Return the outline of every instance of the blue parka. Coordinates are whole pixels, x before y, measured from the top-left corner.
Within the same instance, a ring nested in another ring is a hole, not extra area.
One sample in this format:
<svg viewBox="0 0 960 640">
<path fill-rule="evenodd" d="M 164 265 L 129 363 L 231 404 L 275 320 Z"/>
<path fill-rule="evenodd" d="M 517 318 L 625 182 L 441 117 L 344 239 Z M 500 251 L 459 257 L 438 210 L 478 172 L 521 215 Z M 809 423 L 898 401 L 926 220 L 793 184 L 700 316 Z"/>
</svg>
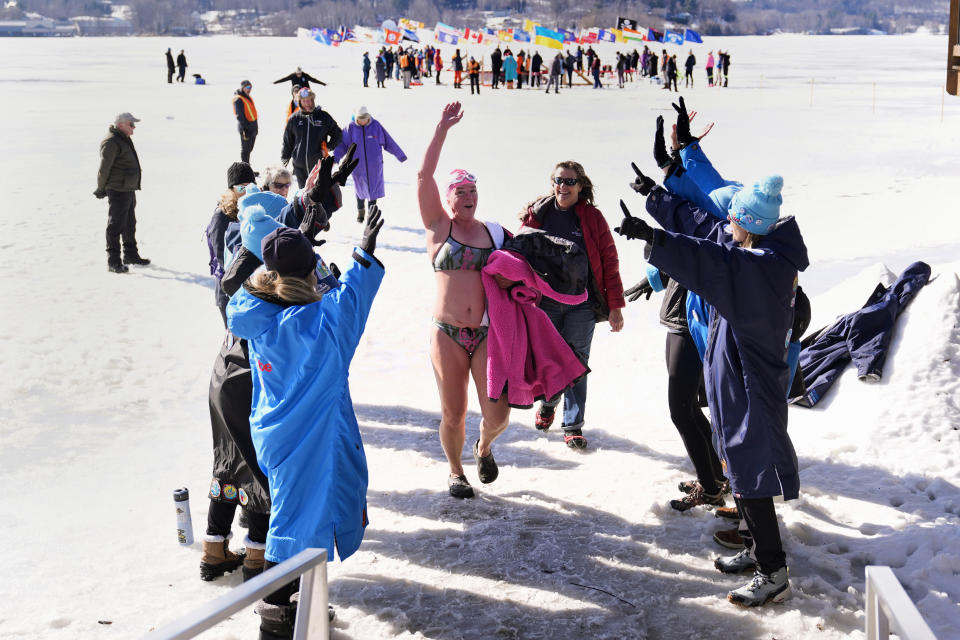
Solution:
<svg viewBox="0 0 960 640">
<path fill-rule="evenodd" d="M 366 460 L 348 386 L 349 366 L 364 329 L 371 306 L 385 272 L 381 263 L 358 248 L 354 254 L 355 262 L 341 278 L 341 287 L 329 292 L 317 303 L 284 307 L 261 299 L 242 288 L 233 295 L 227 308 L 229 330 L 248 341 L 253 384 L 253 394 L 250 424 L 257 459 L 268 479 L 272 503 L 265 557 L 276 564 L 311 546 L 326 548 L 331 561 L 335 544 L 341 561 L 356 551 L 362 540 L 367 521 L 366 494 L 368 480 Z"/>
<path fill-rule="evenodd" d="M 360 126 L 354 119 L 342 132 L 342 140 L 333 153 L 337 163 L 344 156 L 351 144 L 356 143 L 355 158 L 359 161 L 352 175 L 357 197 L 366 200 L 379 199 L 385 196 L 383 165 L 383 149 L 395 156 L 401 163 L 408 159 L 406 155 L 377 119 L 372 118 L 366 126 Z"/>
<path fill-rule="evenodd" d="M 746 498 L 764 498 L 782 494 L 785 500 L 799 497 L 798 457 L 787 432 L 787 406 L 784 392 L 788 382 L 787 344 L 790 340 L 797 274 L 808 266 L 807 250 L 794 217 L 782 218 L 753 249 L 741 248 L 734 242 L 727 223 L 717 221 L 712 214 L 658 187 L 647 197 L 647 210 L 666 230 L 655 230 L 648 260 L 712 305 L 709 336 L 704 359 L 704 380 L 714 431 L 714 444 L 735 495 Z"/>
</svg>

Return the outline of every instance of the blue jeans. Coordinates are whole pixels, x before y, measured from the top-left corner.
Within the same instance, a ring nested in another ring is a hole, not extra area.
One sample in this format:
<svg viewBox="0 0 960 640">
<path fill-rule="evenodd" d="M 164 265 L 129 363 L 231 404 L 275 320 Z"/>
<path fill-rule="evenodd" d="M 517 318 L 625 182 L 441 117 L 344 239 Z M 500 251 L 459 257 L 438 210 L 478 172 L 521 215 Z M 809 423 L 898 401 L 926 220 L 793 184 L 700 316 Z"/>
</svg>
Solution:
<svg viewBox="0 0 960 640">
<path fill-rule="evenodd" d="M 596 322 L 596 318 L 590 300 L 575 306 L 564 305 L 544 297 L 540 305 L 560 334 L 573 348 L 582 362 L 587 365 Z M 585 375 L 573 386 L 564 391 L 563 430 L 583 429 L 587 392 L 587 376 Z M 553 408 L 559 405 L 560 399 L 558 398 L 552 402 L 543 402 L 541 410 Z"/>
</svg>

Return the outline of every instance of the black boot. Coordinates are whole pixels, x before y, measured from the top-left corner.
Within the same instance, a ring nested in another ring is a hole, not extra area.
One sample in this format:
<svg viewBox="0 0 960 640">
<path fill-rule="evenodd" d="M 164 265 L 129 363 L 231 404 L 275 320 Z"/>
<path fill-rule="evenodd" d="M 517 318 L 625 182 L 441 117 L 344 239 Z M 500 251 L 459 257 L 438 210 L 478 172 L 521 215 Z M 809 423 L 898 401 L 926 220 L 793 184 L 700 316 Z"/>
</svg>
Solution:
<svg viewBox="0 0 960 640">
<path fill-rule="evenodd" d="M 139 256 L 139 254 L 128 255 L 123 256 L 123 264 L 126 265 L 132 264 L 134 265 L 145 266 L 150 264 L 151 262 L 149 259 Z"/>
<path fill-rule="evenodd" d="M 119 262 L 108 262 L 108 271 L 115 273 L 127 273 L 129 270 L 129 268 Z"/>
</svg>

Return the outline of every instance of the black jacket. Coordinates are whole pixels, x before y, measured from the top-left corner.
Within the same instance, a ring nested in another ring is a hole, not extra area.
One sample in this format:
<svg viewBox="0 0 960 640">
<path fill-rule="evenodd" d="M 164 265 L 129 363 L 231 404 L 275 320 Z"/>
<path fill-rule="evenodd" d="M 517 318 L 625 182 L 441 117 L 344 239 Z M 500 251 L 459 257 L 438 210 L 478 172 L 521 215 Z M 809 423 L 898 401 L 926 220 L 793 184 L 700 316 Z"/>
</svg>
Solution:
<svg viewBox="0 0 960 640">
<path fill-rule="evenodd" d="M 660 323 L 672 332 L 685 332 L 688 328 L 686 313 L 686 302 L 687 290 L 661 270 L 660 274 L 661 282 L 665 284 L 664 295 L 660 310 Z"/>
<path fill-rule="evenodd" d="M 177 56 L 176 63 L 179 68 L 183 69 L 187 67 L 187 63 L 185 55 L 182 53 Z"/>
<path fill-rule="evenodd" d="M 315 78 L 304 72 L 298 76 L 296 73 L 292 73 L 284 77 L 273 82 L 273 84 L 280 84 L 287 81 L 291 81 L 291 86 L 298 86 L 302 88 L 311 86 L 309 84 L 310 80 L 324 87 L 327 84 Z"/>
<path fill-rule="evenodd" d="M 500 49 L 495 49 L 491 56 L 491 64 L 494 71 L 499 70 L 502 65 L 502 55 Z"/>
<path fill-rule="evenodd" d="M 538 275 L 558 293 L 569 295 L 577 295 L 583 293 L 588 286 L 590 275 L 590 268 L 587 255 L 575 242 L 547 234 L 544 230 L 524 227 L 516 235 L 505 240 L 501 248 L 521 255 Z"/>
<path fill-rule="evenodd" d="M 330 153 L 339 145 L 342 139 L 342 130 L 332 117 L 318 106 L 309 114 L 300 111 L 295 113 L 288 119 L 283 136 L 281 159 L 286 160 L 292 158 L 294 167 L 298 167 L 309 171 L 323 156 L 322 145 L 326 142 L 326 147 Z"/>
<path fill-rule="evenodd" d="M 169 71 L 173 71 L 175 67 L 173 58 L 172 53 L 168 50 L 165 55 L 166 59 L 167 67 Z"/>
</svg>

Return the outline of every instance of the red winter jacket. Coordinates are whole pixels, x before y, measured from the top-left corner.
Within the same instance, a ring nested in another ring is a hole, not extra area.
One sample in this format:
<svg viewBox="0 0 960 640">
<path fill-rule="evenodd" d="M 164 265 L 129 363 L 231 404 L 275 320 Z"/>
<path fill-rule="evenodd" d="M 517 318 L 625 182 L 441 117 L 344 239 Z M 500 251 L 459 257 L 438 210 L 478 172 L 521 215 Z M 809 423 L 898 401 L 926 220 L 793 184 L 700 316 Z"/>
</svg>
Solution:
<svg viewBox="0 0 960 640">
<path fill-rule="evenodd" d="M 593 206 L 581 200 L 577 204 L 574 209 L 579 221 L 583 235 L 596 293 L 603 304 L 602 314 L 604 321 L 610 309 L 619 309 L 625 307 L 624 291 L 619 272 L 619 258 L 611 232 L 601 212 Z M 533 202 L 526 208 L 526 212 L 522 217 L 521 226 L 540 229 L 544 207 L 553 203 L 555 197 L 551 195 Z"/>
</svg>

